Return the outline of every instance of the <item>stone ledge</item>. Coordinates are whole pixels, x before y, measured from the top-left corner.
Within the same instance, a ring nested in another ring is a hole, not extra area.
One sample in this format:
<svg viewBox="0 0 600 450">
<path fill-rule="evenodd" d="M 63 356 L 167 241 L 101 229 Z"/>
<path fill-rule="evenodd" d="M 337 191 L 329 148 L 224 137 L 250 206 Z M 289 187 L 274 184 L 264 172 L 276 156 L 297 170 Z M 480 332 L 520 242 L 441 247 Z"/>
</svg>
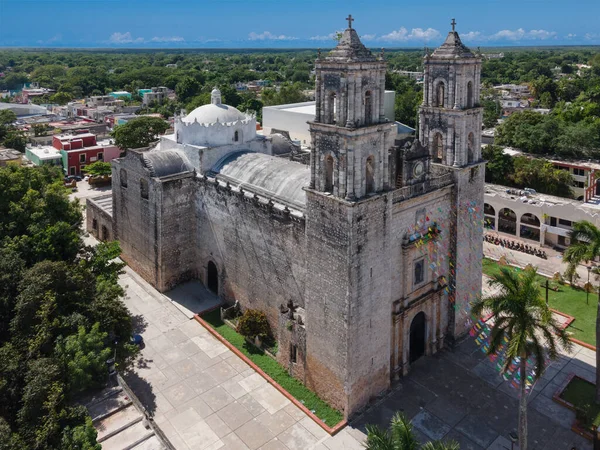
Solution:
<svg viewBox="0 0 600 450">
<path fill-rule="evenodd" d="M 270 384 L 301 410 L 325 431 L 330 435 L 333 436 L 343 429 L 347 424 L 347 420 L 342 420 L 331 428 L 324 423 L 298 400 L 291 395 L 268 375 L 258 366 L 218 333 L 205 321 L 198 315 L 195 315 L 194 318 L 198 322 L 216 338 L 266 380 Z"/>
</svg>

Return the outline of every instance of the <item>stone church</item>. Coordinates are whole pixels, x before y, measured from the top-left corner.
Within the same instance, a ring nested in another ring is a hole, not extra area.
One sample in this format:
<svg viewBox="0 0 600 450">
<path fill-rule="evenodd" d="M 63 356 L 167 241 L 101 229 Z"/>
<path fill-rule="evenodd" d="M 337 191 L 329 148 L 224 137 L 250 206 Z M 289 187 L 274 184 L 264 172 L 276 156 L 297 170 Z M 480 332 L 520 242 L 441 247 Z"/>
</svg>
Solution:
<svg viewBox="0 0 600 450">
<path fill-rule="evenodd" d="M 199 107 L 186 116 L 175 118 L 175 134 L 164 136 L 155 148 L 128 151 L 126 156 L 113 161 L 112 202 L 103 209 L 91 202 L 88 211 L 88 229 L 96 233 L 101 220 L 104 234 L 120 242 L 126 262 L 161 292 L 195 278 L 228 304 L 238 301 L 241 307 L 265 311 L 279 343 L 278 359 L 291 373 L 348 417 L 359 410 L 372 398 L 390 387 L 391 380 L 408 372 L 412 363 L 422 356 L 432 354 L 469 330 L 469 304 L 481 291 L 482 224 L 484 165 L 481 156 L 480 58 L 463 45 L 454 27 L 440 47 L 424 57 L 424 97 L 419 112 L 418 140 L 398 139 L 395 125 L 384 119 L 383 101 L 386 67 L 383 55 L 374 55 L 362 44 L 350 21 L 336 48 L 316 60 L 316 116 L 309 124 L 313 143 L 309 166 L 274 155 L 271 137 L 257 134 L 255 118 L 222 103 L 219 90 L 213 90 L 211 104 Z"/>
</svg>

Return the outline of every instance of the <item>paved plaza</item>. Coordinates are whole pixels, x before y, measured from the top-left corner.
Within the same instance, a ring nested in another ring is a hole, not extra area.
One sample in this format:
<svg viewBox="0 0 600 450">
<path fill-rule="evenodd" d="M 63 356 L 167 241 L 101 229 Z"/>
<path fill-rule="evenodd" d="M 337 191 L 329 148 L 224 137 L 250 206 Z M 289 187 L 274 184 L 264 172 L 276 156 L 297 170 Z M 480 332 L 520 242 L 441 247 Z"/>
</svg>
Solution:
<svg viewBox="0 0 600 450">
<path fill-rule="evenodd" d="M 129 269 L 121 280 L 127 291 L 127 303 L 145 340 L 145 345 L 134 373 L 125 378 L 176 449 L 273 449 L 306 450 L 360 449 L 364 440 L 364 425 L 370 423 L 386 426 L 395 411 L 402 411 L 412 419 L 419 440 L 453 439 L 461 443 L 461 449 L 511 449 L 507 434 L 517 426 L 517 391 L 506 383 L 469 337 L 452 350 L 445 350 L 434 356 L 422 358 L 413 367 L 410 374 L 396 383 L 392 391 L 334 437 L 330 436 L 192 318 L 193 308 L 205 308 L 216 300 L 198 283 L 187 285 L 169 297 L 160 294 Z M 593 351 L 577 346 L 571 355 L 564 355 L 549 368 L 530 395 L 529 434 L 532 449 L 591 449 L 591 444 L 569 430 L 575 414 L 552 401 L 552 395 L 569 374 L 574 372 L 593 381 L 595 358 Z M 195 296 L 196 303 L 188 299 L 183 306 L 171 299 L 179 299 L 187 294 Z"/>
</svg>

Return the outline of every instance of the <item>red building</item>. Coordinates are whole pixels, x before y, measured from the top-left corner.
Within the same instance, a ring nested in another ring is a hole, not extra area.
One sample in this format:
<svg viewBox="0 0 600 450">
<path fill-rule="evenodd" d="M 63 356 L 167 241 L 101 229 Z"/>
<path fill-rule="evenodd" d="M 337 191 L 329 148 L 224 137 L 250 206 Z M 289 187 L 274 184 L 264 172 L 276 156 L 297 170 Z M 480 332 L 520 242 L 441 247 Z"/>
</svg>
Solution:
<svg viewBox="0 0 600 450">
<path fill-rule="evenodd" d="M 60 151 L 62 157 L 63 167 L 66 174 L 71 175 L 82 175 L 81 171 L 85 166 L 97 161 L 109 161 L 120 156 L 120 149 L 109 141 L 96 142 L 96 135 L 85 131 L 78 133 L 61 135 L 53 137 L 53 147 Z"/>
</svg>

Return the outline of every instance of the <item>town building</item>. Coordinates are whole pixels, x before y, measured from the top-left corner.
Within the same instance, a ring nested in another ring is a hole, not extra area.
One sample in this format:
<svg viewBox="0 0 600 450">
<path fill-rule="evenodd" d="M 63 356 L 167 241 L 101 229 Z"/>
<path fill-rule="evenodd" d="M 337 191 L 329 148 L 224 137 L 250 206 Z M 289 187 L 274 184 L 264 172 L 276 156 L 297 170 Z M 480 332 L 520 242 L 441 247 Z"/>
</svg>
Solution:
<svg viewBox="0 0 600 450">
<path fill-rule="evenodd" d="M 316 113 L 316 101 L 310 101 L 298 103 L 269 106 L 263 108 L 263 130 L 266 135 L 284 130 L 289 134 L 290 139 L 296 141 L 301 145 L 312 147 L 312 141 L 308 123 L 314 120 Z M 384 94 L 384 117 L 387 121 L 394 122 L 395 115 L 394 111 L 395 99 L 395 91 L 386 90 Z"/>
<path fill-rule="evenodd" d="M 453 25 L 444 43 L 424 60 L 424 96 L 420 111 L 419 141 L 398 141 L 397 125 L 385 118 L 385 61 L 362 45 L 351 18 L 335 49 L 315 60 L 316 108 L 308 126 L 312 145 L 309 165 L 274 156 L 271 137 L 257 135 L 255 118 L 221 102 L 220 91 L 212 90 L 211 103 L 175 120 L 175 134 L 162 137 L 155 148 L 133 150 L 113 161 L 112 202 L 87 202 L 87 230 L 106 226 L 106 235 L 121 242 L 122 256 L 129 266 L 162 292 L 187 280 L 198 279 L 225 303 L 265 311 L 279 345 L 278 360 L 288 371 L 349 418 L 390 386 L 392 380 L 408 372 L 417 358 L 434 353 L 469 330 L 469 305 L 481 291 L 484 170 L 480 147 L 482 109 L 479 105 L 481 60 L 463 45 Z"/>
<path fill-rule="evenodd" d="M 161 104 L 167 97 L 168 99 L 169 89 L 166 87 L 153 87 L 150 89 L 142 89 L 138 90 L 138 94 L 142 97 L 142 102 L 143 106 L 148 106 L 151 104 L 156 103 Z"/>
<path fill-rule="evenodd" d="M 30 147 L 31 146 L 26 147 L 26 151 L 25 155 L 28 160 L 32 163 L 37 166 L 46 165 L 58 165 L 62 166 L 62 156 L 59 150 L 49 145 L 44 145 L 46 146 Z"/>
<path fill-rule="evenodd" d="M 392 72 L 395 73 L 405 77 L 410 78 L 418 82 L 422 82 L 423 80 L 423 71 L 416 71 L 400 70 L 396 70 Z"/>
<path fill-rule="evenodd" d="M 4 167 L 10 165 L 22 165 L 23 154 L 17 150 L 1 147 L 0 148 L 0 167 Z"/>
</svg>

